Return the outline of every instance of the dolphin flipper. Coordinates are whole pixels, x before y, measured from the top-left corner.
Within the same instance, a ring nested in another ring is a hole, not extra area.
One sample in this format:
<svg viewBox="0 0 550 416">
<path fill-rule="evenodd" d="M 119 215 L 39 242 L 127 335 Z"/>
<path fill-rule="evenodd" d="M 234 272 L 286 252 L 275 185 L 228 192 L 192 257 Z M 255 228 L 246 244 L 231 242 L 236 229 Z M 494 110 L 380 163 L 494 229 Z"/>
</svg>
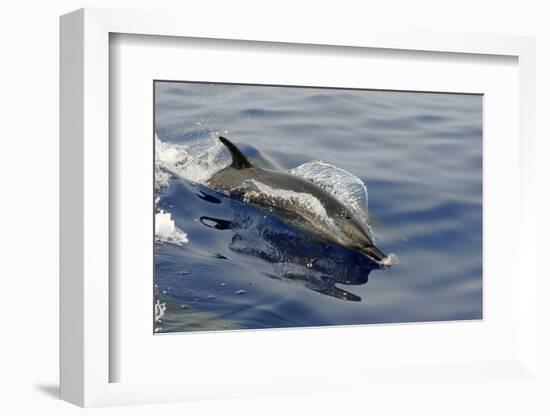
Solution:
<svg viewBox="0 0 550 416">
<path fill-rule="evenodd" d="M 232 162 L 231 166 L 235 169 L 243 169 L 252 168 L 253 166 L 236 146 L 232 142 L 225 138 L 220 136 L 219 139 L 227 148 L 230 152 L 232 157 Z"/>
</svg>

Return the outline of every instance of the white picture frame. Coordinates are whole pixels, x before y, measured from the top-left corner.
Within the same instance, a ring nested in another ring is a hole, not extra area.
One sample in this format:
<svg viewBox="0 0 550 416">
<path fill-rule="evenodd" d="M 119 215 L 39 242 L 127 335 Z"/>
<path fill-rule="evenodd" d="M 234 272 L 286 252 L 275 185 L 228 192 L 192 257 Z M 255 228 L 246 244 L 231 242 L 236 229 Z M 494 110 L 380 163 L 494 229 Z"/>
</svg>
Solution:
<svg viewBox="0 0 550 416">
<path fill-rule="evenodd" d="M 330 34 L 314 27 L 305 32 L 259 22 L 234 27 L 231 22 L 205 25 L 198 20 L 176 14 L 94 9 L 83 9 L 61 17 L 61 340 L 61 398 L 81 406 L 98 406 L 176 401 L 200 398 L 248 396 L 267 394 L 331 391 L 356 383 L 389 382 L 387 368 L 369 369 L 368 373 L 331 370 L 330 376 L 319 381 L 316 374 L 300 368 L 294 374 L 271 374 L 263 379 L 233 382 L 231 375 L 220 375 L 217 382 L 203 378 L 186 378 L 176 381 L 144 382 L 111 382 L 110 367 L 118 358 L 110 348 L 110 308 L 114 308 L 109 278 L 112 262 L 109 251 L 110 225 L 110 172 L 113 168 L 109 153 L 110 126 L 109 121 L 109 38 L 112 33 L 233 40 L 287 44 L 328 45 L 339 47 L 374 48 L 460 54 L 504 55 L 518 58 L 519 72 L 519 189 L 518 254 L 517 263 L 522 265 L 517 295 L 518 343 L 517 353 L 505 360 L 457 364 L 452 362 L 426 366 L 419 362 L 417 370 L 390 370 L 392 379 L 407 379 L 407 373 L 418 380 L 431 379 L 437 374 L 453 379 L 480 382 L 471 374 L 482 371 L 504 374 L 507 379 L 520 380 L 536 377 L 536 326 L 537 306 L 535 302 L 536 278 L 536 219 L 531 213 L 536 211 L 533 179 L 535 166 L 535 43 L 534 38 L 502 35 L 414 32 L 346 31 Z"/>
</svg>

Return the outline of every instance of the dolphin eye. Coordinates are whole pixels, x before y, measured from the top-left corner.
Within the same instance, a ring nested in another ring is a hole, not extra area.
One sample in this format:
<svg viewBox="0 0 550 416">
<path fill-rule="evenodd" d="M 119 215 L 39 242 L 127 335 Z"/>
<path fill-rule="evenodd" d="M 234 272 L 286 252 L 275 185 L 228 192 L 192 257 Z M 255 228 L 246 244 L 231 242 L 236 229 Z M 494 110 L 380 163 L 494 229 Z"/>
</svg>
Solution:
<svg viewBox="0 0 550 416">
<path fill-rule="evenodd" d="M 351 216 L 347 215 L 345 217 L 346 220 L 351 220 Z"/>
</svg>

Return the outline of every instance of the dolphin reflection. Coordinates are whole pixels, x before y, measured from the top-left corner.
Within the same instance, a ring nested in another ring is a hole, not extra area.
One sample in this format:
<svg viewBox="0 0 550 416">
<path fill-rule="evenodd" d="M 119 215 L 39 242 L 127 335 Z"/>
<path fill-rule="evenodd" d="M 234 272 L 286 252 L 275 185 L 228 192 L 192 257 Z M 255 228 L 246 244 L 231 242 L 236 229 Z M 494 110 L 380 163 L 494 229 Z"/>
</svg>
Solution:
<svg viewBox="0 0 550 416">
<path fill-rule="evenodd" d="M 360 297 L 337 286 L 338 284 L 347 285 L 362 285 L 368 282 L 368 275 L 372 270 L 381 268 L 379 264 L 361 253 L 349 250 L 336 244 L 331 244 L 296 230 L 274 217 L 257 213 L 249 210 L 243 210 L 241 206 L 235 206 L 233 210 L 234 218 L 230 220 L 205 216 L 200 217 L 200 222 L 207 227 L 222 231 L 231 231 L 233 235 L 228 246 L 230 250 L 241 255 L 259 258 L 272 265 L 272 273 L 263 273 L 267 277 L 291 283 L 295 283 L 319 293 L 347 301 L 362 301 Z"/>
</svg>

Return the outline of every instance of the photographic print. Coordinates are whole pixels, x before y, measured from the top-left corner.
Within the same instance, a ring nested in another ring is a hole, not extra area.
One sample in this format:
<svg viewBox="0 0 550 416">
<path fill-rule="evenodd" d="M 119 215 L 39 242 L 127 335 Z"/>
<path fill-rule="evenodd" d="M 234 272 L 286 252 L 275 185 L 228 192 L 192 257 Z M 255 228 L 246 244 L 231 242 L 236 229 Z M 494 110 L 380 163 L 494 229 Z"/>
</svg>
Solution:
<svg viewBox="0 0 550 416">
<path fill-rule="evenodd" d="M 153 316 L 154 333 L 306 327 L 482 319 L 482 95 L 472 94 L 168 81 L 154 81 L 154 93 L 154 283 Z"/>
</svg>

